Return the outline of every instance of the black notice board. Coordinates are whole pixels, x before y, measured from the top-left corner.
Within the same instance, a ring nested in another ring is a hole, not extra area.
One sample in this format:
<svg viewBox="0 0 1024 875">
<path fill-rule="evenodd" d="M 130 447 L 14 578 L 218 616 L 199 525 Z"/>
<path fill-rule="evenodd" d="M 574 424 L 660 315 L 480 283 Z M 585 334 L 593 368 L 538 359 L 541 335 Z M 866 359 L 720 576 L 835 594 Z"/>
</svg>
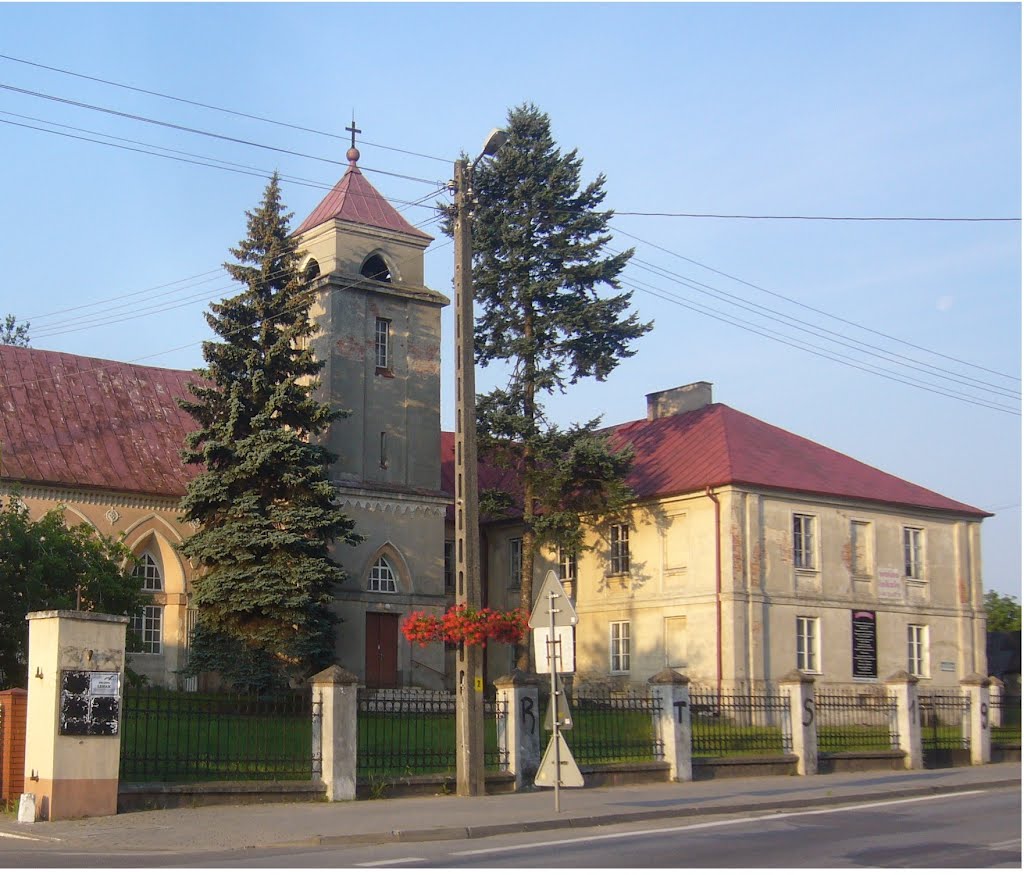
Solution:
<svg viewBox="0 0 1024 875">
<path fill-rule="evenodd" d="M 859 610 L 852 610 L 852 673 L 854 678 L 863 679 L 877 679 L 877 638 L 876 615 L 875 611 Z"/>
<path fill-rule="evenodd" d="M 59 735 L 114 736 L 118 735 L 120 710 L 120 680 L 118 672 L 70 671 L 66 670 L 61 672 Z"/>
</svg>

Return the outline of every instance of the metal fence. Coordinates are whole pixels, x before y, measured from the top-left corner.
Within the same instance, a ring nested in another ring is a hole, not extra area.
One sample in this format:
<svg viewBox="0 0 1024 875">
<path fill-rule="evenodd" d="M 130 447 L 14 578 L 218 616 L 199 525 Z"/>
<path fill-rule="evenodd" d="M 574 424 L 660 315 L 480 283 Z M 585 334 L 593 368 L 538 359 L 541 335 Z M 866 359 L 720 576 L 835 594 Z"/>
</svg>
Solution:
<svg viewBox="0 0 1024 875">
<path fill-rule="evenodd" d="M 656 729 L 664 703 L 646 687 L 615 686 L 605 683 L 582 683 L 574 685 L 568 698 L 572 725 L 563 735 L 576 762 L 582 766 L 626 762 L 653 762 L 663 758 L 664 745 Z M 542 727 L 546 738 L 551 733 L 550 698 L 547 692 L 541 692 Z"/>
<path fill-rule="evenodd" d="M 824 687 L 815 690 L 815 708 L 817 720 L 817 741 L 819 751 L 826 753 L 899 750 L 900 746 L 897 718 L 897 699 L 882 690 L 850 688 Z"/>
<path fill-rule="evenodd" d="M 1000 747 L 1009 746 L 1021 746 L 1021 694 L 1010 694 L 993 690 L 991 697 L 990 705 L 991 727 L 991 739 L 994 746 Z"/>
<path fill-rule="evenodd" d="M 789 696 L 776 693 L 720 692 L 695 688 L 690 697 L 691 707 L 692 750 L 694 757 L 718 758 L 787 753 L 792 751 L 792 738 Z"/>
<path fill-rule="evenodd" d="M 933 689 L 919 694 L 919 707 L 922 748 L 924 752 L 968 749 L 970 745 L 970 697 L 957 689 Z"/>
<path fill-rule="evenodd" d="M 450 692 L 413 689 L 362 689 L 358 691 L 357 722 L 357 774 L 363 777 L 384 777 L 443 774 L 454 774 L 456 767 L 456 695 Z M 507 747 L 503 739 L 498 739 L 496 719 L 504 713 L 504 703 L 495 700 L 493 693 L 484 698 L 484 766 L 487 771 L 507 771 L 509 762 Z"/>
<path fill-rule="evenodd" d="M 220 780 L 308 780 L 320 778 L 320 702 L 313 699 L 310 689 L 284 695 L 201 694 L 146 687 L 128 690 L 122 703 L 120 779 L 129 782 L 186 782 Z"/>
</svg>

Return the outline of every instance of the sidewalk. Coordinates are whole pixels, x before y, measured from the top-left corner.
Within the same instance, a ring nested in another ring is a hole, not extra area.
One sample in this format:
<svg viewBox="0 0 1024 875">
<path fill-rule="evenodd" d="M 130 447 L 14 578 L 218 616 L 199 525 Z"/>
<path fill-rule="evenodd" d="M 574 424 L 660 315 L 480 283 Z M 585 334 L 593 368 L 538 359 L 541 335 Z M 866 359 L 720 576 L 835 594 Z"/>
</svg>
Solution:
<svg viewBox="0 0 1024 875">
<path fill-rule="evenodd" d="M 1020 763 L 923 771 L 879 772 L 801 777 L 757 777 L 561 791 L 561 813 L 556 814 L 551 790 L 471 798 L 451 796 L 329 803 L 285 803 L 219 806 L 144 812 L 53 823 L 21 824 L 12 819 L 0 825 L 0 847 L 24 846 L 31 838 L 63 850 L 158 850 L 201 851 L 289 845 L 337 845 L 481 837 L 499 834 L 655 820 L 666 818 L 794 809 L 1015 785 L 1020 786 Z"/>
</svg>

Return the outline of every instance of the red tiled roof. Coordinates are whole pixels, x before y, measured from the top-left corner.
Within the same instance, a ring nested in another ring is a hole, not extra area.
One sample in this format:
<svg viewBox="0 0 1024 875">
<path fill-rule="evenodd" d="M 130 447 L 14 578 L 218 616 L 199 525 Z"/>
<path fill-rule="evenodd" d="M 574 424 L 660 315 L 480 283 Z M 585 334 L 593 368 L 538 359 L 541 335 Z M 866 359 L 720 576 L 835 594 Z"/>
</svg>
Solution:
<svg viewBox="0 0 1024 875">
<path fill-rule="evenodd" d="M 321 202 L 296 230 L 293 235 L 298 235 L 328 221 L 335 219 L 406 234 L 426 240 L 433 240 L 431 236 L 411 225 L 364 177 L 356 165 L 352 163 L 342 178 Z"/>
<path fill-rule="evenodd" d="M 0 345 L 0 477 L 20 482 L 104 489 L 174 497 L 183 495 L 188 481 L 199 469 L 182 463 L 178 454 L 195 423 L 175 402 L 197 378 L 192 372 L 140 366 L 62 353 Z M 631 422 L 606 429 L 614 446 L 632 445 L 636 455 L 628 482 L 640 499 L 688 493 L 733 484 L 950 512 L 968 516 L 991 516 L 984 511 L 948 498 L 867 465 L 831 449 L 768 424 L 722 404 L 712 404 L 698 410 L 658 419 Z M 514 472 L 484 464 L 479 467 L 479 489 L 502 489 L 522 501 Z M 454 434 L 441 432 L 441 489 L 445 495 L 454 496 Z"/>
<path fill-rule="evenodd" d="M 140 366 L 55 352 L 0 345 L 0 476 L 17 482 L 104 489 L 175 497 L 183 495 L 188 481 L 198 469 L 183 464 L 179 455 L 186 434 L 196 428 L 194 421 L 178 406 L 175 399 L 187 396 L 187 384 L 196 379 L 192 372 Z"/>
<path fill-rule="evenodd" d="M 951 499 L 867 465 L 834 450 L 778 428 L 717 402 L 698 410 L 649 421 L 645 419 L 612 427 L 607 430 L 614 447 L 633 446 L 636 460 L 627 481 L 639 497 L 646 498 L 699 491 L 706 487 L 740 484 L 797 492 L 952 512 L 970 516 L 991 516 L 987 512 Z"/>
</svg>

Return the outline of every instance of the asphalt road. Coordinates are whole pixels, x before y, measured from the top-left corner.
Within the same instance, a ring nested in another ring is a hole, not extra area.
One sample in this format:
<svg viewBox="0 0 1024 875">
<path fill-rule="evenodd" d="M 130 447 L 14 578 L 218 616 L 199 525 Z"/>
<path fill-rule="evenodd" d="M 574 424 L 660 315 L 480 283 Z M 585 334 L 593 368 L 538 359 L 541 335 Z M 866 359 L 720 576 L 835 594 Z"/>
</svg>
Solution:
<svg viewBox="0 0 1024 875">
<path fill-rule="evenodd" d="M 556 830 L 475 840 L 415 843 L 399 842 L 375 845 L 268 848 L 227 852 L 90 854 L 41 846 L 0 850 L 0 867 L 240 867 L 249 868 L 390 867 L 499 868 L 576 867 L 631 868 L 742 868 L 874 867 L 897 868 L 1021 868 L 1021 798 L 1019 788 L 1011 787 L 776 813 L 761 812 L 747 816 L 673 820 L 590 829 Z"/>
</svg>

